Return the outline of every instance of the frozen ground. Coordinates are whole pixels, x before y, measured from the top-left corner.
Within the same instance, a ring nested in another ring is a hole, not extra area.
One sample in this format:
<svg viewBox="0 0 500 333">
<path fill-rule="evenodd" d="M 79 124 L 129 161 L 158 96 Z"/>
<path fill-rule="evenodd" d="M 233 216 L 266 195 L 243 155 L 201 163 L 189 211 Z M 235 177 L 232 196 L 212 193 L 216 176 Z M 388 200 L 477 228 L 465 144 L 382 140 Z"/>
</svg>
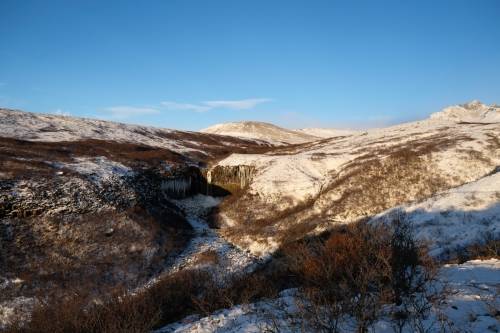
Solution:
<svg viewBox="0 0 500 333">
<path fill-rule="evenodd" d="M 0 302 L 0 331 L 4 328 L 17 313 L 22 309 L 22 311 L 31 311 L 35 303 L 34 298 L 21 296 L 14 299 L 4 302 Z M 3 288 L 1 284 L 0 286 L 0 293 Z"/>
<path fill-rule="evenodd" d="M 392 147 L 409 145 L 416 140 L 431 141 L 441 139 L 456 140 L 455 144 L 432 153 L 431 168 L 449 181 L 449 188 L 425 200 L 395 207 L 377 215 L 373 221 L 386 220 L 403 214 L 414 225 L 417 238 L 428 241 L 432 255 L 440 257 L 446 253 L 481 241 L 486 236 L 495 238 L 500 236 L 500 171 L 500 152 L 494 143 L 499 139 L 498 107 L 473 102 L 466 105 L 450 107 L 435 115 L 428 120 L 395 126 L 385 129 L 375 129 L 325 141 L 319 141 L 277 152 L 255 155 L 234 154 L 219 163 L 221 165 L 254 165 L 257 172 L 248 190 L 268 202 L 280 203 L 290 196 L 299 201 L 310 196 L 321 195 L 332 175 L 340 175 L 347 166 L 360 157 Z M 418 323 L 425 332 L 500 332 L 500 259 L 470 261 L 463 264 L 444 265 L 440 270 L 438 285 L 445 286 L 446 294 L 442 300 L 434 304 L 429 314 Z M 218 311 L 207 317 L 192 316 L 163 328 L 157 332 L 278 332 L 311 332 L 298 313 L 296 290 L 283 291 L 278 298 Z M 387 314 L 372 326 L 372 332 L 394 332 L 394 326 L 390 319 L 389 313 L 393 306 L 387 305 Z M 351 318 L 345 327 L 355 327 Z M 414 332 L 414 328 L 405 327 L 405 332 Z M 477 124 L 461 124 L 472 121 Z"/>
<path fill-rule="evenodd" d="M 264 154 L 232 154 L 218 164 L 228 166 L 254 165 L 256 172 L 247 191 L 264 202 L 281 206 L 292 205 L 308 198 L 319 198 L 309 210 L 324 213 L 330 208 L 320 203 L 331 203 L 338 199 L 334 190 L 326 190 L 333 181 L 341 177 L 353 165 L 369 158 L 383 160 L 393 148 L 414 147 L 415 142 L 436 144 L 440 148 L 424 156 L 429 168 L 447 180 L 448 189 L 422 201 L 408 203 L 388 210 L 376 216 L 375 220 L 385 220 L 402 213 L 414 224 L 417 237 L 430 242 L 432 255 L 441 256 L 447 252 L 476 242 L 486 235 L 500 237 L 500 148 L 500 131 L 499 108 L 474 102 L 448 108 L 426 120 L 386 128 L 352 133 L 321 140 L 320 136 L 330 137 L 330 132 L 316 130 L 317 136 L 286 130 L 257 123 L 233 128 L 221 126 L 226 134 L 255 139 L 263 139 L 283 146 Z M 0 110 L 0 131 L 3 136 L 36 141 L 54 141 L 96 139 L 137 143 L 170 149 L 183 154 L 195 151 L 204 154 L 205 144 L 182 137 L 186 132 L 84 119 Z M 500 262 L 493 259 L 484 261 L 471 261 L 461 265 L 448 265 L 441 269 L 441 280 L 449 284 L 451 292 L 443 303 L 435 307 L 425 324 L 431 332 L 438 331 L 439 324 L 447 325 L 456 331 L 485 332 L 498 332 L 498 290 L 500 286 Z M 233 274 L 250 272 L 265 259 L 250 253 L 251 246 L 242 249 L 227 241 L 206 224 L 206 213 L 220 202 L 220 198 L 199 195 L 174 202 L 184 212 L 195 233 L 187 248 L 171 262 L 166 263 L 166 275 L 182 269 L 201 268 L 211 270 L 221 282 Z M 265 330 L 302 331 L 301 321 L 297 319 L 296 294 L 292 289 L 282 293 L 279 298 L 219 311 L 205 318 L 191 317 L 163 328 L 160 332 L 260 332 Z M 131 170 L 123 165 L 103 157 L 79 158 L 63 166 L 83 174 L 98 184 L 130 174 Z M 378 332 L 392 331 L 390 322 L 382 320 L 373 327 Z M 0 304 L 0 319 L 10 310 Z M 356 216 L 349 215 L 342 222 L 352 222 Z M 248 202 L 249 209 L 256 210 L 252 202 Z M 247 130 L 254 133 L 246 136 L 241 133 Z M 202 260 L 208 252 L 210 261 Z M 399 192 L 410 188 L 397 188 Z M 272 238 L 265 246 L 272 244 Z M 439 322 L 438 318 L 447 318 Z"/>
<path fill-rule="evenodd" d="M 96 184 L 101 184 L 104 182 L 118 179 L 127 176 L 133 175 L 133 171 L 129 168 L 118 162 L 110 160 L 102 156 L 98 156 L 93 158 L 79 157 L 74 158 L 74 162 L 70 163 L 57 163 L 57 168 L 67 168 L 77 172 L 83 175 Z"/>
<path fill-rule="evenodd" d="M 489 332 L 498 332 L 500 328 L 498 313 L 500 309 L 500 260 L 492 259 L 488 260 L 473 260 L 460 265 L 447 265 L 442 268 L 440 274 L 440 281 L 447 286 L 447 294 L 443 301 L 432 308 L 427 318 L 420 323 L 426 332 L 472 332 L 476 333 Z M 301 318 L 297 306 L 296 291 L 288 290 L 281 293 L 279 298 L 246 305 L 239 305 L 232 308 L 218 311 L 209 316 L 201 318 L 194 316 L 186 318 L 182 321 L 164 327 L 155 333 L 169 333 L 176 332 L 203 333 L 214 332 L 223 333 L 252 332 L 307 332 L 312 331 Z M 370 331 L 382 333 L 394 332 L 393 327 L 386 317 L 374 324 Z M 405 332 L 412 332 L 415 330 L 406 327 Z"/>
</svg>

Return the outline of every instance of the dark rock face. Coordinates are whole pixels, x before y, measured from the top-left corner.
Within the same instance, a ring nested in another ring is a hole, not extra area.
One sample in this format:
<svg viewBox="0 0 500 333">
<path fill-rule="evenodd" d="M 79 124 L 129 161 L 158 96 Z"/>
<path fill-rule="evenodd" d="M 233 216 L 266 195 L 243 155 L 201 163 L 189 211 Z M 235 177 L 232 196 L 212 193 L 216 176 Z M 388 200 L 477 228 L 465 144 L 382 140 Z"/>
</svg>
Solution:
<svg viewBox="0 0 500 333">
<path fill-rule="evenodd" d="M 48 177 L 33 176 L 15 180 L 0 180 L 0 281 L 15 278 L 20 275 L 33 276 L 22 292 L 13 290 L 1 290 L 0 302 L 21 296 L 29 297 L 40 292 L 45 293 L 51 290 L 59 290 L 52 285 L 75 285 L 92 282 L 89 290 L 98 290 L 122 283 L 132 287 L 145 281 L 164 269 L 164 263 L 177 254 L 187 245 L 192 235 L 192 229 L 182 213 L 170 200 L 160 185 L 167 177 L 154 169 L 136 170 L 130 175 L 114 175 L 100 182 L 95 182 L 89 177 L 73 173 Z"/>
</svg>

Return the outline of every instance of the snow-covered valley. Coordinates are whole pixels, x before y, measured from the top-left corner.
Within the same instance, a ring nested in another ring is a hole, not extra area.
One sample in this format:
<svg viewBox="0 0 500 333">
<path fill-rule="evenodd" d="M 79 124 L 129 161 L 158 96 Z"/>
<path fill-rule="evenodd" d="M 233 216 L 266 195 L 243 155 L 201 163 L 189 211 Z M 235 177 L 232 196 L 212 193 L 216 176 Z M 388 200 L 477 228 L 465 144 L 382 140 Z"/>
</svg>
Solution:
<svg viewBox="0 0 500 333">
<path fill-rule="evenodd" d="M 0 108 L 0 330 L 13 322 L 26 323 L 37 305 L 51 299 L 65 299 L 70 293 L 83 294 L 97 304 L 119 285 L 121 292 L 138 298 L 166 280 L 208 274 L 215 289 L 225 290 L 253 281 L 242 290 L 249 295 L 243 305 L 231 292 L 216 306 L 201 304 L 205 291 L 196 289 L 198 281 L 188 283 L 182 304 L 166 304 L 171 308 L 179 307 L 179 313 L 168 317 L 162 309 L 149 327 L 160 332 L 235 332 L 322 331 L 304 317 L 301 280 L 287 265 L 296 265 L 304 254 L 295 249 L 305 244 L 330 244 L 328 239 L 351 232 L 348 226 L 358 224 L 380 229 L 398 220 L 411 225 L 413 238 L 430 255 L 439 273 L 433 283 L 447 289 L 430 306 L 425 316 L 404 327 L 405 333 L 419 329 L 430 332 L 498 332 L 500 273 L 498 245 L 500 232 L 500 108 L 475 102 L 449 107 L 425 120 L 384 128 L 359 131 L 324 129 L 285 130 L 270 124 L 250 122 L 218 125 L 201 132 L 187 132 L 52 115 L 39 115 Z M 385 299 L 378 319 L 370 321 L 369 332 L 397 331 L 393 313 L 397 306 Z M 359 322 L 344 313 L 338 331 L 355 331 Z M 279 288 L 263 296 L 266 285 Z M 284 281 L 261 282 L 271 278 Z"/>
</svg>

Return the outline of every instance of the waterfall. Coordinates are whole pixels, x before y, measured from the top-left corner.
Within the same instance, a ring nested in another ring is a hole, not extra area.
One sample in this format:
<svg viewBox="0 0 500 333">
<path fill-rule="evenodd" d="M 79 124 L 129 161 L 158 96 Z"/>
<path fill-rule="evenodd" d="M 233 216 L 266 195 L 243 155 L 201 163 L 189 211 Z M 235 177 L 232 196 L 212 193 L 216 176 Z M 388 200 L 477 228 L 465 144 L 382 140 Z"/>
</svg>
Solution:
<svg viewBox="0 0 500 333">
<path fill-rule="evenodd" d="M 185 197 L 190 191 L 192 186 L 192 182 L 191 177 L 186 178 L 175 178 L 162 181 L 161 185 L 161 189 L 168 195 L 172 195 L 179 197 Z"/>
</svg>

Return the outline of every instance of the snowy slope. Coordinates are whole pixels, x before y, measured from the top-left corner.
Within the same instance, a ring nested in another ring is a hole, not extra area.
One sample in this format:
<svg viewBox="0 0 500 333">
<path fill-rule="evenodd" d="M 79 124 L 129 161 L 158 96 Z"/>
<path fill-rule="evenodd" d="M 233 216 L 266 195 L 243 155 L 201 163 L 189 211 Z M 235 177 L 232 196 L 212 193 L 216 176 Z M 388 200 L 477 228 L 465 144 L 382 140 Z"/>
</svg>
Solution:
<svg viewBox="0 0 500 333">
<path fill-rule="evenodd" d="M 321 138 L 306 133 L 298 132 L 282 128 L 269 123 L 245 121 L 246 122 L 241 122 L 218 124 L 202 130 L 200 132 L 208 133 L 232 136 L 236 137 L 252 139 L 257 139 L 280 145 L 285 144 L 298 144 L 313 141 Z"/>
<path fill-rule="evenodd" d="M 267 197 L 281 196 L 285 194 L 297 200 L 302 200 L 308 195 L 316 195 L 331 179 L 330 174 L 340 172 L 356 159 L 377 151 L 378 148 L 389 148 L 409 144 L 413 141 L 433 139 L 443 134 L 451 139 L 465 136 L 470 137 L 472 141 L 463 142 L 458 140 L 456 147 L 447 151 L 436 152 L 436 164 L 442 161 L 443 165 L 437 165 L 444 173 L 448 173 L 452 176 L 466 168 L 470 170 L 464 170 L 467 175 L 465 181 L 470 181 L 491 171 L 499 162 L 499 150 L 488 153 L 488 140 L 500 137 L 500 125 L 493 124 L 480 127 L 457 126 L 451 127 L 447 124 L 423 122 L 417 122 L 379 130 L 369 131 L 338 140 L 323 142 L 305 148 L 301 148 L 280 154 L 279 152 L 262 155 L 250 155 L 234 154 L 221 161 L 218 165 L 255 165 L 260 171 L 250 187 L 253 191 Z M 460 148 L 481 150 L 494 161 L 486 167 L 475 170 L 466 165 L 466 161 L 461 161 L 461 154 L 453 154 Z M 451 166 L 461 168 L 455 171 Z"/>
<path fill-rule="evenodd" d="M 496 239 L 500 238 L 500 172 L 438 194 L 422 202 L 395 207 L 372 218 L 373 223 L 380 221 L 389 221 L 394 218 L 404 218 L 413 225 L 416 237 L 430 244 L 430 254 L 436 256 L 442 255 L 449 251 L 462 248 L 483 241 L 486 234 Z"/>
<path fill-rule="evenodd" d="M 22 140 L 51 142 L 66 141 L 72 141 L 92 139 L 139 144 L 163 148 L 179 153 L 194 153 L 207 155 L 207 152 L 215 146 L 243 147 L 259 144 L 254 141 L 212 135 L 195 132 L 181 131 L 144 126 L 126 124 L 99 120 L 47 114 L 32 113 L 0 108 L 0 137 L 13 138 Z"/>
</svg>

